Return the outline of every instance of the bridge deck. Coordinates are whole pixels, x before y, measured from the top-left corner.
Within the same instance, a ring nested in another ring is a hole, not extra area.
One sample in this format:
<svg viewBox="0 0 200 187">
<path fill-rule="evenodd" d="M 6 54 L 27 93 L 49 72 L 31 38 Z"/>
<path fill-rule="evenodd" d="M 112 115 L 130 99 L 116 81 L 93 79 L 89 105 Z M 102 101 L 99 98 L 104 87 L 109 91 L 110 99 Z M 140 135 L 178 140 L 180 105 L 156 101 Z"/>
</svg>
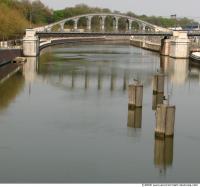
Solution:
<svg viewBox="0 0 200 187">
<path fill-rule="evenodd" d="M 101 36 L 171 36 L 174 34 L 170 33 L 161 33 L 157 32 L 153 33 L 143 32 L 129 32 L 121 33 L 115 32 L 117 33 L 107 32 L 37 32 L 37 35 L 40 37 L 57 37 L 55 36 L 64 37 L 79 37 L 77 36 L 83 37 L 87 37 L 92 36 L 90 37 Z"/>
</svg>

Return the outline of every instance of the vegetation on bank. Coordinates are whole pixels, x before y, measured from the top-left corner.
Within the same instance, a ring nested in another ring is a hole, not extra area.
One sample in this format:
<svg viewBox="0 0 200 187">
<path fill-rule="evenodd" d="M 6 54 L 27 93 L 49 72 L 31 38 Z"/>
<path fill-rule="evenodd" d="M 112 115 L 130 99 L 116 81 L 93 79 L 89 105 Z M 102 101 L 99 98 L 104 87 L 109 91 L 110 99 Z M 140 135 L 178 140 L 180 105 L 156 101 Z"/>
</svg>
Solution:
<svg viewBox="0 0 200 187">
<path fill-rule="evenodd" d="M 57 21 L 70 17 L 83 14 L 90 13 L 97 13 L 101 12 L 112 13 L 121 13 L 117 11 L 112 12 L 110 9 L 104 8 L 106 9 L 95 7 L 90 7 L 83 4 L 77 5 L 74 7 L 68 7 L 62 10 L 52 10 L 43 4 L 40 0 L 36 0 L 31 3 L 29 0 L 0 0 L 0 21 L 1 25 L 0 30 L 0 40 L 4 39 L 13 38 L 17 38 L 24 33 L 25 28 L 48 24 Z M 178 20 L 168 18 L 152 16 L 141 15 L 137 15 L 132 12 L 128 12 L 124 15 L 132 16 L 143 20 L 159 26 L 166 27 L 184 26 L 189 25 L 196 24 L 194 20 L 186 18 L 176 19 Z M 94 30 L 99 30 L 99 20 L 95 17 L 92 22 Z M 106 28 L 112 29 L 112 18 L 107 17 L 106 22 Z M 124 29 L 126 24 L 124 20 L 119 20 L 119 29 Z M 86 21 L 84 18 L 79 21 L 79 27 L 86 27 Z M 67 23 L 65 27 L 71 28 L 73 23 Z"/>
<path fill-rule="evenodd" d="M 0 21 L 1 25 L 0 30 L 0 40 L 4 40 L 18 38 L 24 34 L 24 30 L 29 27 L 35 26 L 42 25 L 49 23 L 50 23 L 54 20 L 51 20 L 53 15 L 52 11 L 47 7 L 40 1 L 33 1 L 32 3 L 28 0 L 0 0 Z"/>
</svg>

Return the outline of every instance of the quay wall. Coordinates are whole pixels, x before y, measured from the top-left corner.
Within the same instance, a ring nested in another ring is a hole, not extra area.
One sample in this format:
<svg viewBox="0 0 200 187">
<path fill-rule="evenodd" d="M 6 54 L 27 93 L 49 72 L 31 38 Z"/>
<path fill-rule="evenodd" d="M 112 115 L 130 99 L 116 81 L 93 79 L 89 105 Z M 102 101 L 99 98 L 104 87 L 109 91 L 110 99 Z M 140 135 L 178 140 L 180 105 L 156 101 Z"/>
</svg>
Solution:
<svg viewBox="0 0 200 187">
<path fill-rule="evenodd" d="M 148 50 L 158 52 L 160 52 L 161 48 L 161 43 L 158 43 L 146 40 L 132 39 L 131 38 L 130 43 L 131 45 L 142 48 Z"/>
<path fill-rule="evenodd" d="M 22 56 L 22 50 L 20 49 L 7 49 L 3 50 L 5 49 L 1 50 L 0 48 L 0 66 L 2 66 L 8 63 L 14 59 L 16 57 Z"/>
</svg>

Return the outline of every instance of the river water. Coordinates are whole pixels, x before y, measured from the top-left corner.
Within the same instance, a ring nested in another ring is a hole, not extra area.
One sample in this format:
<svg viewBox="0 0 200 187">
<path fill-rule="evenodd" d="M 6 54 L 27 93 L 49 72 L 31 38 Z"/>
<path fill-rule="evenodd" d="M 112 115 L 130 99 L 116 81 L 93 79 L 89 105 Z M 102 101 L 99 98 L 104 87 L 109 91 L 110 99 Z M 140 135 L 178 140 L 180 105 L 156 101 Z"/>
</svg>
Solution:
<svg viewBox="0 0 200 187">
<path fill-rule="evenodd" d="M 0 182 L 41 183 L 61 183 L 122 183 L 167 182 L 200 182 L 200 117 L 199 113 L 200 105 L 200 72 L 198 68 L 189 66 L 188 60 L 177 60 L 166 57 L 161 57 L 156 53 L 144 50 L 127 45 L 81 44 L 77 45 L 69 44 L 46 49 L 39 58 L 29 58 L 22 71 L 16 74 L 0 86 Z M 176 105 L 175 133 L 174 137 L 163 140 L 155 138 L 154 134 L 155 124 L 155 103 L 158 96 L 152 94 L 152 76 L 159 71 L 164 71 L 166 75 L 165 84 L 165 96 L 169 98 L 170 104 Z M 127 86 L 135 79 L 140 80 L 144 85 L 143 108 L 136 111 L 128 111 L 128 99 Z"/>
</svg>

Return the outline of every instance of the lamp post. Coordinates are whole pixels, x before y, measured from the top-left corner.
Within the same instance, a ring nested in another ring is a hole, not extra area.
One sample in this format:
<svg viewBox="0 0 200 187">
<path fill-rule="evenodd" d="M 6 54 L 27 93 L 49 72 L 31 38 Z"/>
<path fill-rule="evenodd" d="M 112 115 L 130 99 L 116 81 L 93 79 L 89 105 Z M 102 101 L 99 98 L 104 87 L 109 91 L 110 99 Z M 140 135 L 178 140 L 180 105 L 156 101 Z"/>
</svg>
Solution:
<svg viewBox="0 0 200 187">
<path fill-rule="evenodd" d="M 29 14 L 29 26 L 31 30 L 32 27 L 32 1 L 30 1 L 30 5 Z"/>
<path fill-rule="evenodd" d="M 175 21 L 175 31 L 177 28 L 177 16 L 178 15 L 174 14 L 172 16 L 171 14 L 171 19 L 174 19 Z"/>
</svg>

